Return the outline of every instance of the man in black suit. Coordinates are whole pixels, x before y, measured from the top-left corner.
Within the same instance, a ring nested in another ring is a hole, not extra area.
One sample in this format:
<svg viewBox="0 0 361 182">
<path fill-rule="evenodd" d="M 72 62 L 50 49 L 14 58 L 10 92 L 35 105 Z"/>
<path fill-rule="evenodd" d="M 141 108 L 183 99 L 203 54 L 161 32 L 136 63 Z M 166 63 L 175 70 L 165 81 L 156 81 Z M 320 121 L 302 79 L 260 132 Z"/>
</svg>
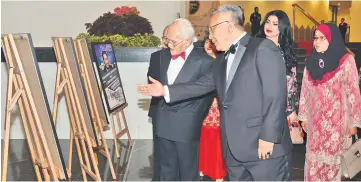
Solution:
<svg viewBox="0 0 361 182">
<path fill-rule="evenodd" d="M 158 103 L 160 99 L 160 98 L 156 97 L 152 97 L 148 114 L 149 117 L 152 118 L 153 128 L 153 165 L 154 163 L 153 170 L 153 174 L 152 181 L 160 181 L 160 169 L 159 154 L 159 150 L 157 137 L 155 133 L 155 128 L 156 124 L 153 123 L 153 120 L 155 120 L 155 115 Z M 168 31 L 168 26 L 166 26 L 163 31 L 162 42 L 162 49 L 151 54 L 150 63 L 148 68 L 147 77 L 148 78 L 149 76 L 156 79 L 160 79 L 160 56 L 167 46 L 165 43 L 166 39 L 167 39 L 166 35 L 167 29 Z M 150 83 L 149 79 L 147 83 Z"/>
<path fill-rule="evenodd" d="M 258 32 L 260 28 L 261 18 L 261 14 L 259 12 L 259 8 L 257 7 L 254 8 L 254 13 L 251 14 L 250 19 L 251 26 L 252 32 L 252 36 L 255 36 Z"/>
<path fill-rule="evenodd" d="M 346 23 L 344 18 L 341 18 L 341 23 L 339 25 L 339 29 L 341 33 L 344 40 L 345 42 L 345 37 L 347 32 L 348 26 L 348 24 Z"/>
<path fill-rule="evenodd" d="M 152 79 L 153 84 L 140 86 L 139 90 L 142 94 L 167 97 L 168 103 L 175 103 L 182 100 L 200 96 L 216 89 L 218 94 L 220 106 L 221 123 L 220 121 L 223 153 L 226 163 L 228 175 L 231 181 L 239 181 L 250 180 L 263 181 L 268 180 L 277 181 L 290 180 L 292 152 L 292 145 L 286 117 L 286 107 L 287 93 L 285 65 L 281 54 L 277 46 L 271 41 L 267 39 L 254 38 L 247 35 L 242 24 L 243 18 L 241 9 L 233 5 L 223 5 L 212 12 L 209 26 L 210 36 L 218 51 L 227 51 L 218 57 L 212 68 L 198 80 L 170 85 L 165 84 Z"/>
<path fill-rule="evenodd" d="M 155 106 L 156 110 L 153 117 L 153 122 L 157 136 L 160 160 L 160 180 L 185 181 L 199 181 L 198 160 L 198 153 L 200 134 L 202 122 L 206 115 L 213 99 L 210 95 L 194 98 L 170 104 L 167 104 L 164 98 L 160 98 L 157 105 Z M 159 81 L 165 85 L 170 85 L 180 83 L 184 83 L 197 80 L 205 73 L 214 60 L 207 55 L 203 49 L 194 48 L 193 41 L 195 34 L 192 24 L 187 19 L 177 19 L 168 27 L 166 39 L 166 43 L 170 49 L 165 49 L 159 52 Z"/>
</svg>

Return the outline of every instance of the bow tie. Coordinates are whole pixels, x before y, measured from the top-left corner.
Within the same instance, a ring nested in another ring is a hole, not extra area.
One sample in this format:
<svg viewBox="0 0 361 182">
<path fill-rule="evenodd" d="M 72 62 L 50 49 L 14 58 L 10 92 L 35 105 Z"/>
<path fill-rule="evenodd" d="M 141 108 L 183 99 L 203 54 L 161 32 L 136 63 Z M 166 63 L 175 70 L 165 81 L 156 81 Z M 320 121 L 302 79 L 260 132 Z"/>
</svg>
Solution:
<svg viewBox="0 0 361 182">
<path fill-rule="evenodd" d="M 185 60 L 186 54 L 187 53 L 183 52 L 182 53 L 174 55 L 172 55 L 172 60 L 175 60 L 179 57 L 183 58 L 183 60 Z"/>
<path fill-rule="evenodd" d="M 229 50 L 225 52 L 225 57 L 228 57 L 230 53 L 231 54 L 235 54 L 236 50 L 237 46 L 238 48 L 238 42 L 237 44 L 233 44 L 229 49 Z"/>
</svg>

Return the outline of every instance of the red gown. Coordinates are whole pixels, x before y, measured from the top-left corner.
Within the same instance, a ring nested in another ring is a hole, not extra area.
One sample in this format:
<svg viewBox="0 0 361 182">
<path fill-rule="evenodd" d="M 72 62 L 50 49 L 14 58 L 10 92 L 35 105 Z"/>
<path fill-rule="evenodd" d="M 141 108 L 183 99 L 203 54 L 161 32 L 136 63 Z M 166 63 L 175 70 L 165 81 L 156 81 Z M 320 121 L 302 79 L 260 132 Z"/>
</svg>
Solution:
<svg viewBox="0 0 361 182">
<path fill-rule="evenodd" d="M 200 141 L 199 167 L 199 171 L 208 176 L 214 180 L 219 179 L 223 179 L 226 174 L 226 170 L 225 165 L 222 154 L 221 138 L 220 133 L 220 128 L 219 124 L 220 120 L 220 115 L 218 106 L 218 102 L 217 98 L 215 98 L 207 116 L 203 122 Z"/>
</svg>

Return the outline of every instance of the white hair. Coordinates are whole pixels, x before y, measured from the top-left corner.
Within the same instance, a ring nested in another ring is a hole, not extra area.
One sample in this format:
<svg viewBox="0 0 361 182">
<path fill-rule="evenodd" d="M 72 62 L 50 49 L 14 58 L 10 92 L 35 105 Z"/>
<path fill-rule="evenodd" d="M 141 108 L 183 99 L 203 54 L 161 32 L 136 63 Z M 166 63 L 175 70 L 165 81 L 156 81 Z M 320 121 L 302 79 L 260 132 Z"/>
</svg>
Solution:
<svg viewBox="0 0 361 182">
<path fill-rule="evenodd" d="M 177 24 L 180 25 L 181 28 L 180 33 L 183 38 L 192 40 L 193 41 L 195 37 L 195 31 L 193 26 L 189 20 L 183 18 L 179 18 L 175 20 L 171 23 L 173 24 Z"/>
<path fill-rule="evenodd" d="M 169 27 L 169 25 L 168 25 L 163 29 L 163 33 L 162 35 L 163 37 L 166 31 Z"/>
<path fill-rule="evenodd" d="M 198 40 L 198 38 L 196 36 L 193 38 L 193 42 L 197 42 Z"/>
</svg>

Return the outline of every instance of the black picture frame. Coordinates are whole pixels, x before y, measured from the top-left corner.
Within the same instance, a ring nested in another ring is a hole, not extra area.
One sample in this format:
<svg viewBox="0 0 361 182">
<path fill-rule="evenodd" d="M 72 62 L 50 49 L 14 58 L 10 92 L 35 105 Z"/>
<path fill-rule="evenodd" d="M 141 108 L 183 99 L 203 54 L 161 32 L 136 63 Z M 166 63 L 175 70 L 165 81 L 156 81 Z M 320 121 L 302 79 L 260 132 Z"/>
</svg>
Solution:
<svg viewBox="0 0 361 182">
<path fill-rule="evenodd" d="M 99 81 L 102 87 L 102 90 L 105 98 L 105 102 L 109 113 L 112 113 L 127 104 L 127 101 L 125 95 L 124 90 L 118 68 L 113 46 L 111 42 L 95 42 L 91 43 L 91 47 L 93 55 L 94 60 L 96 64 L 98 75 Z M 105 51 L 107 62 L 108 63 L 104 63 L 104 59 L 103 55 Z M 117 88 L 115 90 L 109 87 Z M 119 103 L 113 103 L 117 101 Z M 110 98 L 112 101 L 111 103 Z"/>
</svg>

